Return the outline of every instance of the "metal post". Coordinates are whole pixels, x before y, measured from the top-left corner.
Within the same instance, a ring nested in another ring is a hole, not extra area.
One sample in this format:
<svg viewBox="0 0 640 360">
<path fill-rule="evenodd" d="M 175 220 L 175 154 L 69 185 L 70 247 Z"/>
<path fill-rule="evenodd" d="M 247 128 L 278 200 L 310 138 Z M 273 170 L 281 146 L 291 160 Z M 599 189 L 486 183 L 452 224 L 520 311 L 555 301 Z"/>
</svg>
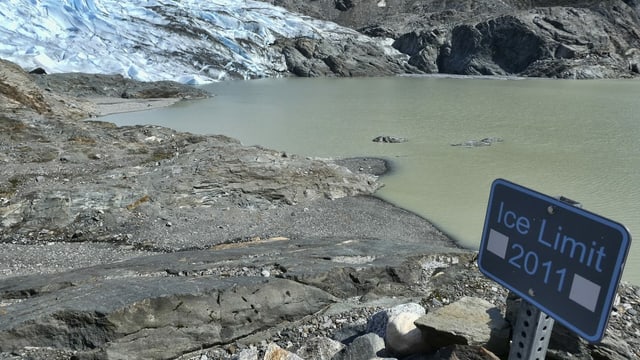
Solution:
<svg viewBox="0 0 640 360">
<path fill-rule="evenodd" d="M 509 360 L 544 360 L 545 358 L 554 323 L 553 319 L 536 307 L 523 299 L 521 303 L 513 333 L 509 356 Z"/>
<path fill-rule="evenodd" d="M 512 336 L 512 341 L 509 356 L 509 360 L 543 360 L 545 359 L 554 323 L 554 320 L 535 306 L 522 299 Z M 557 196 L 559 200 L 575 207 L 582 208 L 581 203 L 563 196 Z M 548 209 L 548 214 L 553 215 L 556 210 L 551 205 Z"/>
</svg>

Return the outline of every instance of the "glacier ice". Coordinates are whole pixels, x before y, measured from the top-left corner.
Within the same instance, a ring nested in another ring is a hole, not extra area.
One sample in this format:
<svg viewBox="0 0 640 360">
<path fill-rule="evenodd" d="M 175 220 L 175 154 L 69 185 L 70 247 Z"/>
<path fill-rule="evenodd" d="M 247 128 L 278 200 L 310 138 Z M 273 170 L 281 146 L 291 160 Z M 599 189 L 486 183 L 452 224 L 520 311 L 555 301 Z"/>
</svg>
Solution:
<svg viewBox="0 0 640 360">
<path fill-rule="evenodd" d="M 43 68 L 47 73 L 74 72 L 117 74 L 143 81 L 174 80 L 185 83 L 196 84 L 229 78 L 246 78 L 276 76 L 287 69 L 282 55 L 270 47 L 278 37 L 333 38 L 338 35 L 363 36 L 353 31 L 330 22 L 317 20 L 289 12 L 282 8 L 252 0 L 6 0 L 0 1 L 0 57 L 17 63 L 26 69 Z"/>
</svg>

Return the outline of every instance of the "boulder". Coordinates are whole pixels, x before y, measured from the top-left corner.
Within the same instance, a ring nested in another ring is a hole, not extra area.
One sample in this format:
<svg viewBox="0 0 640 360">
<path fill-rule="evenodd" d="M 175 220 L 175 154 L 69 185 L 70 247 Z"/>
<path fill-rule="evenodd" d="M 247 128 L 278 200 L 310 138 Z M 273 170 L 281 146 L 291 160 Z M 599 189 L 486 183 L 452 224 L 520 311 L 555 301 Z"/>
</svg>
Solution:
<svg viewBox="0 0 640 360">
<path fill-rule="evenodd" d="M 315 337 L 309 340 L 295 353 L 304 359 L 330 360 L 340 351 L 345 347 L 341 342 L 325 337 Z"/>
<path fill-rule="evenodd" d="M 430 347 L 422 332 L 414 323 L 414 322 L 422 316 L 415 313 L 403 312 L 390 317 L 386 330 L 385 342 L 388 350 L 395 354 L 402 356 L 423 353 L 429 351 Z"/>
<path fill-rule="evenodd" d="M 382 356 L 385 349 L 385 343 L 383 338 L 373 333 L 368 333 L 357 338 L 346 347 L 335 355 L 332 360 L 364 360 L 377 359 L 381 354 Z"/>
<path fill-rule="evenodd" d="M 402 35 L 394 41 L 393 46 L 397 50 L 410 56 L 409 60 L 409 64 L 414 66 L 425 73 L 438 73 L 439 69 L 437 64 L 437 60 L 439 55 L 439 50 L 446 41 L 445 34 L 436 28 L 430 31 L 413 31 Z"/>
<path fill-rule="evenodd" d="M 417 303 L 405 303 L 374 313 L 367 323 L 366 331 L 378 334 L 381 338 L 386 338 L 386 333 L 390 319 L 400 314 L 414 314 L 418 317 L 426 314 L 425 308 L 421 305 Z"/>
<path fill-rule="evenodd" d="M 255 348 L 250 348 L 248 349 L 244 349 L 237 354 L 234 358 L 236 360 L 259 360 L 259 353 L 257 349 Z M 199 360 L 209 360 L 208 356 L 203 359 L 203 355 Z"/>
<path fill-rule="evenodd" d="M 272 343 L 267 347 L 263 360 L 304 360 L 296 354 L 281 348 L 281 347 L 276 344 Z"/>
<path fill-rule="evenodd" d="M 510 326 L 502 316 L 499 309 L 492 304 L 483 299 L 468 297 L 464 297 L 457 301 L 441 308 L 434 310 L 416 320 L 415 325 L 421 329 L 424 337 L 433 348 L 439 348 L 456 344 L 461 345 L 473 345 L 482 346 L 499 355 L 508 353 L 508 346 L 510 339 Z"/>
</svg>

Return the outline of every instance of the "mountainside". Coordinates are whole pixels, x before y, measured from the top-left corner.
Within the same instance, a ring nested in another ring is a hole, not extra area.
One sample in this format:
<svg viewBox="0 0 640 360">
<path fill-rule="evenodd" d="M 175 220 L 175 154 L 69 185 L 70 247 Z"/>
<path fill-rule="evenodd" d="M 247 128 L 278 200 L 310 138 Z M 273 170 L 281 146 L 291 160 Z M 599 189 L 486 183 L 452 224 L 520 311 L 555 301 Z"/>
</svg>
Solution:
<svg viewBox="0 0 640 360">
<path fill-rule="evenodd" d="M 6 0 L 0 4 L 0 57 L 14 62 L 26 69 L 49 73 L 70 72 L 116 74 L 142 81 L 171 80 L 194 84 L 222 79 L 285 76 L 370 76 L 409 73 L 442 73 L 480 75 L 511 75 L 568 78 L 616 78 L 637 76 L 640 71 L 640 6 L 638 0 L 613 0 L 609 1 L 573 0 L 485 0 L 463 1 L 429 0 L 272 0 L 264 1 L 130 0 L 123 2 L 112 0 Z"/>
<path fill-rule="evenodd" d="M 0 57 L 17 63 L 29 71 L 36 69 L 49 73 L 76 72 L 118 74 L 138 80 L 174 80 L 185 83 L 198 83 L 221 79 L 289 75 L 282 47 L 277 44 L 279 40 L 302 38 L 322 44 L 315 67 L 318 75 L 330 75 L 336 72 L 349 76 L 349 69 L 366 69 L 368 65 L 380 69 L 382 74 L 405 72 L 406 57 L 381 40 L 368 37 L 330 22 L 322 21 L 291 13 L 282 8 L 255 1 L 214 0 L 205 2 L 194 0 L 45 0 L 41 1 L 19 0 L 8 0 L 0 3 Z M 358 58 L 348 64 L 342 53 L 344 44 L 350 44 Z M 308 55 L 313 64 L 314 56 Z"/>
<path fill-rule="evenodd" d="M 594 1 L 590 0 L 550 0 L 538 1 L 516 0 L 484 0 L 462 1 L 430 0 L 417 1 L 399 0 L 364 1 L 360 0 L 271 0 L 267 2 L 315 17 L 336 22 L 374 37 L 389 37 L 395 39 L 393 47 L 410 56 L 409 63 L 426 73 L 443 73 L 477 75 L 512 75 L 569 78 L 613 78 L 637 76 L 640 71 L 640 2 L 633 0 Z"/>
</svg>

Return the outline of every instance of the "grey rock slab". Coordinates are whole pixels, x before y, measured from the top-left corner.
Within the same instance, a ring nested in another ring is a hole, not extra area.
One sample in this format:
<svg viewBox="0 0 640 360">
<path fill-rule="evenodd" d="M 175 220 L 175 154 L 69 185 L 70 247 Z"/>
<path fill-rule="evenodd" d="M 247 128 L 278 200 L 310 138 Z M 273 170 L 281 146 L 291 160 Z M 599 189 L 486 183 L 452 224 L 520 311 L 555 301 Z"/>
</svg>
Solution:
<svg viewBox="0 0 640 360">
<path fill-rule="evenodd" d="M 337 300 L 334 296 L 343 297 L 375 292 L 399 295 L 407 292 L 408 284 L 418 282 L 423 271 L 422 264 L 430 261 L 431 255 L 418 256 L 419 253 L 452 252 L 449 256 L 472 257 L 470 252 L 450 247 L 450 243 L 436 234 L 431 243 L 424 237 L 402 236 L 395 238 L 380 230 L 381 237 L 317 237 L 293 238 L 277 237 L 216 245 L 208 249 L 146 256 L 59 273 L 5 278 L 0 281 L 3 320 L 0 325 L 0 352 L 32 346 L 45 346 L 82 351 L 95 351 L 97 347 L 108 358 L 128 358 L 140 353 L 139 358 L 168 358 L 212 344 L 227 343 L 274 326 L 284 321 L 292 321 L 317 312 Z M 159 340 L 168 337 L 175 340 L 170 346 Z M 259 276 L 266 271 L 270 277 Z"/>
<path fill-rule="evenodd" d="M 510 326 L 502 316 L 499 309 L 487 301 L 479 298 L 465 297 L 451 304 L 430 312 L 415 321 L 415 325 L 422 330 L 424 338 L 435 348 L 457 344 L 462 345 L 472 345 L 483 346 L 498 354 L 508 353 L 508 345 L 510 337 Z"/>
<path fill-rule="evenodd" d="M 333 358 L 333 360 L 363 360 L 376 359 L 385 352 L 385 343 L 383 338 L 373 333 L 368 333 L 357 338 L 345 348 L 336 354 Z"/>
<path fill-rule="evenodd" d="M 252 277 L 236 277 L 229 279 L 210 277 L 189 278 L 179 277 L 151 277 L 91 281 L 20 301 L 1 308 L 3 320 L 0 324 L 0 351 L 9 351 L 30 346 L 64 348 L 85 351 L 104 346 L 109 358 L 171 358 L 187 351 L 194 351 L 206 344 L 227 342 L 270 327 L 284 321 L 291 321 L 316 312 L 335 302 L 336 298 L 321 290 L 283 279 Z M 160 341 L 169 337 L 172 341 Z"/>
<path fill-rule="evenodd" d="M 327 282 L 326 286 L 338 286 L 330 281 L 325 281 L 332 271 L 335 278 L 343 276 L 351 283 L 364 282 L 365 278 L 357 279 L 357 270 L 372 269 L 370 274 L 387 277 L 392 275 L 399 279 L 405 278 L 407 282 L 412 281 L 413 272 L 423 270 L 409 262 L 404 274 L 401 265 L 407 261 L 406 255 L 428 254 L 435 252 L 451 252 L 455 255 L 470 256 L 465 250 L 440 247 L 426 243 L 398 243 L 384 239 L 365 239 L 318 237 L 293 240 L 285 239 L 272 240 L 268 239 L 220 246 L 205 250 L 187 251 L 141 257 L 108 264 L 85 268 L 80 271 L 72 271 L 43 275 L 13 277 L 0 280 L 0 298 L 28 298 L 37 295 L 55 292 L 68 287 L 134 278 L 147 278 L 173 276 L 214 276 L 222 278 L 251 275 L 258 275 L 267 267 L 280 276 L 317 285 Z M 391 266 L 399 267 L 396 274 L 389 274 L 384 272 Z M 344 287 L 336 292 L 350 292 L 349 288 Z"/>
</svg>

